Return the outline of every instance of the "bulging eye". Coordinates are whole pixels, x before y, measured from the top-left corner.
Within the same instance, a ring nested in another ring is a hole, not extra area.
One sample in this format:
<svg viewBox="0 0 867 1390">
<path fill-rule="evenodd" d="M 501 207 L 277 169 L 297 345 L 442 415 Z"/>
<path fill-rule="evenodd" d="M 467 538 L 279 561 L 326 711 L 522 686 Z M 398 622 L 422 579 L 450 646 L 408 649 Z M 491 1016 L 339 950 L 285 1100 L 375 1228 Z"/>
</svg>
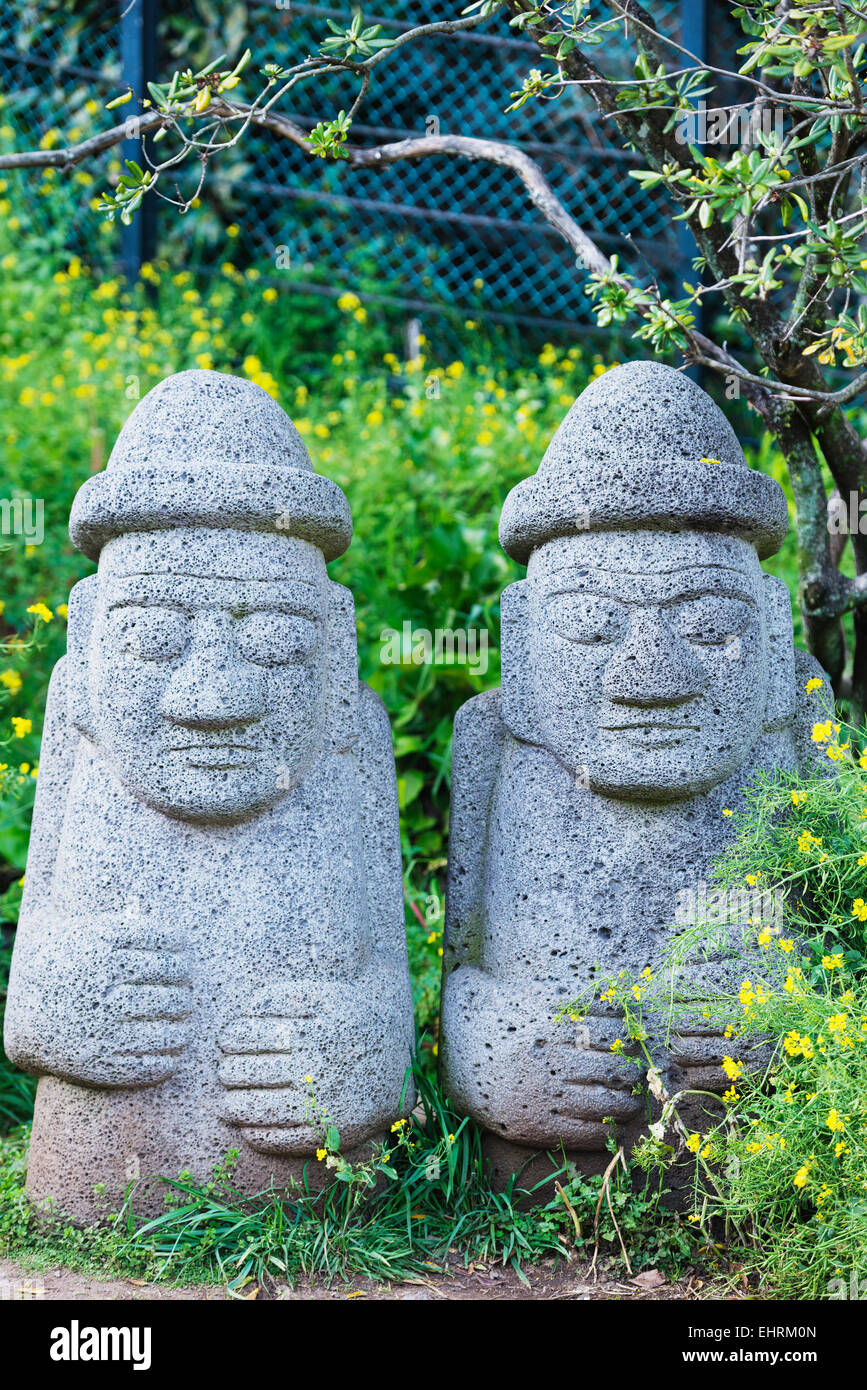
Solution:
<svg viewBox="0 0 867 1390">
<path fill-rule="evenodd" d="M 176 609 L 129 605 L 116 608 L 111 611 L 109 625 L 112 640 L 123 654 L 147 661 L 169 660 L 179 657 L 185 650 L 189 636 L 188 619 Z"/>
<path fill-rule="evenodd" d="M 743 634 L 750 623 L 752 608 L 746 600 L 729 597 L 708 595 L 677 604 L 670 612 L 673 624 L 679 635 L 689 642 L 701 645 L 722 645 Z"/>
<path fill-rule="evenodd" d="M 298 615 L 277 612 L 257 612 L 239 619 L 236 626 L 236 640 L 239 653 L 248 660 L 263 665 L 280 665 L 300 662 L 310 655 L 316 644 L 318 633 L 318 623 Z"/>
<path fill-rule="evenodd" d="M 546 609 L 548 621 L 561 636 L 573 641 L 585 643 L 609 643 L 619 640 L 626 632 L 627 620 L 625 608 L 618 600 L 606 596 L 582 592 L 565 592 L 553 595 L 548 600 Z"/>
</svg>

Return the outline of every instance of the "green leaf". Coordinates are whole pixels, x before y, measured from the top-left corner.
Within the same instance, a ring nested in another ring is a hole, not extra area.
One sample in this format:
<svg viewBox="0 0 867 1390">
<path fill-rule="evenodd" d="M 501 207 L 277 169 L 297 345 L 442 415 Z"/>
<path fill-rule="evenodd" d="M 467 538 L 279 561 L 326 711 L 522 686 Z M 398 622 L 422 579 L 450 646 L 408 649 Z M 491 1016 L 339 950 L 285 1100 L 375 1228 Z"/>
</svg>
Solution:
<svg viewBox="0 0 867 1390">
<path fill-rule="evenodd" d="M 420 793 L 423 786 L 423 776 L 415 770 L 410 770 L 403 776 L 397 778 L 399 809 L 404 810 Z"/>
</svg>

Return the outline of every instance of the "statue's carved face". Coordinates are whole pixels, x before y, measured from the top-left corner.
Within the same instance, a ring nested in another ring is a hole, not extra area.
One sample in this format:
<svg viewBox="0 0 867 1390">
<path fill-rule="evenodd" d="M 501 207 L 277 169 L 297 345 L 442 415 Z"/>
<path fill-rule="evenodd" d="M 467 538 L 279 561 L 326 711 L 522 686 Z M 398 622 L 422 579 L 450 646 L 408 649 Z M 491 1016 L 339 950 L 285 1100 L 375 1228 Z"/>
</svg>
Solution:
<svg viewBox="0 0 867 1390">
<path fill-rule="evenodd" d="M 539 549 L 528 566 L 528 650 L 535 716 L 543 743 L 593 788 L 625 798 L 671 799 L 709 790 L 741 766 L 762 729 L 768 674 L 762 574 L 754 549 L 742 540 L 713 535 L 623 532 L 588 534 L 556 540 Z"/>
<path fill-rule="evenodd" d="M 326 573 L 321 553 L 308 543 L 281 535 L 186 529 L 120 537 L 106 545 L 101 557 L 88 675 L 95 737 L 128 789 L 144 802 L 168 814 L 196 821 L 230 821 L 260 812 L 280 799 L 306 772 L 322 743 L 325 714 L 326 659 L 325 644 Z"/>
</svg>

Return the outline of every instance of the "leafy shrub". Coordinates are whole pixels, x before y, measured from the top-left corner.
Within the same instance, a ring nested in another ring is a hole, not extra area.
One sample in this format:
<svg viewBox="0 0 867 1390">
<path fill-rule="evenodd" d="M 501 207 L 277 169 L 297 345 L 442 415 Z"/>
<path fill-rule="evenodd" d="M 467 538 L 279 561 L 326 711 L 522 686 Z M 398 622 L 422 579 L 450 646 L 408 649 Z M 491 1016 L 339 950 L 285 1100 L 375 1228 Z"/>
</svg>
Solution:
<svg viewBox="0 0 867 1390">
<path fill-rule="evenodd" d="M 775 912 L 741 923 L 705 923 L 675 940 L 658 975 L 635 982 L 624 974 L 603 984 L 603 993 L 622 1007 L 636 1063 L 654 1077 L 648 1017 L 664 1010 L 670 1026 L 695 1015 L 730 1039 L 730 1053 L 722 1064 L 729 1081 L 722 1114 L 702 1132 L 688 1132 L 680 1115 L 692 1093 L 662 1094 L 663 1122 L 634 1155 L 645 1166 L 665 1170 L 671 1162 L 695 1154 L 694 1222 L 710 1243 L 721 1229 L 728 1233 L 728 1253 L 776 1296 L 802 1299 L 847 1297 L 867 1279 L 867 756 L 858 752 L 859 732 L 829 718 L 813 725 L 813 740 L 829 761 L 804 775 L 781 771 L 760 774 L 748 790 L 746 811 L 735 813 L 736 841 L 716 865 L 716 879 L 728 891 L 744 886 L 782 906 L 782 921 Z M 681 984 L 680 967 L 722 949 L 741 956 L 744 971 L 738 993 Z"/>
<path fill-rule="evenodd" d="M 268 1190 L 253 1198 L 243 1196 L 233 1185 L 235 1154 L 229 1154 L 207 1182 L 197 1183 L 189 1175 L 159 1180 L 165 1196 L 165 1212 L 149 1219 L 137 1214 L 140 1184 L 132 1184 L 121 1210 L 103 1228 L 79 1229 L 66 1224 L 61 1213 L 36 1215 L 25 1198 L 26 1134 L 22 1131 L 0 1142 L 0 1255 L 24 1251 L 39 1264 L 59 1261 L 108 1275 L 177 1281 L 215 1280 L 239 1293 L 247 1284 L 304 1277 L 403 1279 L 475 1262 L 509 1264 L 526 1280 L 525 1267 L 549 1256 L 589 1258 L 597 1248 L 610 1269 L 637 1271 L 654 1266 L 676 1276 L 697 1253 L 690 1227 L 669 1213 L 664 1223 L 659 1220 L 660 1185 L 645 1180 L 635 1192 L 628 1176 L 615 1175 L 607 1185 L 608 1202 L 602 1202 L 603 1178 L 572 1177 L 561 1168 L 562 1187 L 546 1201 L 513 1177 L 502 1193 L 491 1189 L 477 1127 L 451 1110 L 423 1069 L 414 1068 L 420 1105 L 411 1119 L 396 1122 L 386 1143 L 376 1146 L 368 1161 L 351 1165 L 340 1155 L 338 1133 L 321 1115 L 322 1146 L 300 1182 L 287 1195 Z M 319 1191 L 309 1171 L 323 1165 L 332 1171 L 333 1184 Z"/>
</svg>

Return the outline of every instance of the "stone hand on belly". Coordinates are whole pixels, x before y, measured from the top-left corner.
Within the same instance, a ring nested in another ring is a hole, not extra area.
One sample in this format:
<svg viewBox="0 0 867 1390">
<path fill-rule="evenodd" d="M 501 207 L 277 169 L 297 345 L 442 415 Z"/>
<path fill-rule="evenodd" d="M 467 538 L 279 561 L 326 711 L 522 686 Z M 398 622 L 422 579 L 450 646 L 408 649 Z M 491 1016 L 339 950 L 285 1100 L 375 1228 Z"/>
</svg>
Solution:
<svg viewBox="0 0 867 1390">
<path fill-rule="evenodd" d="M 120 922 L 108 917 L 46 933 L 31 961 L 25 955 L 19 964 L 25 979 L 32 973 L 32 989 L 42 1022 L 37 1036 L 27 1009 L 13 1008 L 7 1027 L 7 1044 L 21 1064 L 91 1087 L 130 1088 L 156 1085 L 172 1076 L 189 1040 L 188 1019 L 192 1011 L 192 994 L 183 938 L 177 930 L 137 919 Z"/>
</svg>

